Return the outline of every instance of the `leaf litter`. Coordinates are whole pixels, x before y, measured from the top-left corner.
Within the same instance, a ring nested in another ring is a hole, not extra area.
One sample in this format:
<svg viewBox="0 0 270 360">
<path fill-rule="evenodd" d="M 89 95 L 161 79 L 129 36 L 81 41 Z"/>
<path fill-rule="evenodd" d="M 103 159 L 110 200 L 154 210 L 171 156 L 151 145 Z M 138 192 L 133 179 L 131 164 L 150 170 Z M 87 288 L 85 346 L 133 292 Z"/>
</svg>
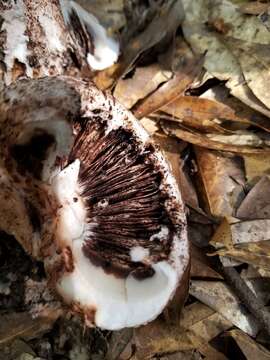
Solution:
<svg viewBox="0 0 270 360">
<path fill-rule="evenodd" d="M 189 359 L 232 359 L 239 355 L 247 359 L 270 359 L 269 323 L 270 279 L 270 141 L 270 64 L 269 57 L 270 33 L 268 25 L 270 14 L 269 5 L 266 1 L 196 0 L 124 1 L 120 0 L 92 1 L 77 0 L 85 9 L 95 15 L 111 34 L 121 40 L 121 55 L 117 63 L 110 68 L 93 74 L 93 79 L 101 89 L 110 89 L 118 100 L 133 112 L 154 140 L 164 151 L 169 161 L 185 202 L 191 246 L 191 281 L 189 295 L 180 317 L 172 321 L 167 311 L 151 323 L 136 329 L 125 329 L 114 333 L 85 328 L 77 317 L 58 307 L 58 299 L 44 294 L 44 274 L 39 264 L 33 262 L 13 241 L 0 234 L 0 346 L 2 359 L 93 359 L 122 360 L 157 359 L 166 360 Z M 18 264 L 24 264 L 21 272 L 18 276 Z M 175 297 L 173 306 L 182 306 Z M 243 284 L 252 292 L 251 296 Z"/>
</svg>

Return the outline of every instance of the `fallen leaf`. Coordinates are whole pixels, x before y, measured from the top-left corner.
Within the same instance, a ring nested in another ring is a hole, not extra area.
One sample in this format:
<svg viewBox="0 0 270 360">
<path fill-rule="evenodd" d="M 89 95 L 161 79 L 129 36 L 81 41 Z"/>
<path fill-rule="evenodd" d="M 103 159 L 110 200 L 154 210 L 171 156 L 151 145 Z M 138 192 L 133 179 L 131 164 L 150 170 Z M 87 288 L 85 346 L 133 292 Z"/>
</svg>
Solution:
<svg viewBox="0 0 270 360">
<path fill-rule="evenodd" d="M 165 38 L 169 34 L 173 35 L 183 19 L 183 15 L 182 4 L 180 0 L 171 0 L 166 2 L 159 12 L 145 30 L 137 36 L 129 41 L 125 48 L 122 55 L 119 60 L 118 64 L 112 68 L 99 72 L 94 79 L 97 86 L 101 89 L 105 89 L 113 85 L 115 81 L 125 75 L 130 69 L 134 63 L 142 53 L 151 48 Z M 165 21 L 170 17 L 170 22 Z"/>
<path fill-rule="evenodd" d="M 235 219 L 226 219 L 226 217 L 217 229 L 210 242 L 217 250 L 213 255 L 227 256 L 237 260 L 258 266 L 270 270 L 270 233 L 269 229 L 270 221 L 269 219 L 260 220 L 242 221 Z"/>
<path fill-rule="evenodd" d="M 193 313 L 188 316 L 189 320 L 182 320 L 180 326 L 170 326 L 160 319 L 156 320 L 148 325 L 135 329 L 136 359 L 141 360 L 149 359 L 155 355 L 180 351 L 186 351 L 196 349 L 200 346 L 208 342 L 222 332 L 231 327 L 231 322 L 224 319 L 224 317 L 217 313 L 213 313 L 211 309 L 198 303 L 197 305 L 192 304 L 183 309 L 183 316 L 185 319 L 185 312 Z M 187 324 L 188 328 L 185 329 L 183 324 Z"/>
<path fill-rule="evenodd" d="M 179 120 L 185 124 L 200 130 L 207 130 L 209 131 L 215 129 L 218 123 L 222 131 L 222 122 L 223 120 L 239 122 L 246 124 L 251 124 L 251 122 L 245 118 L 241 118 L 240 116 L 237 116 L 235 110 L 227 105 L 220 102 L 204 98 L 192 96 L 181 96 L 175 100 L 171 103 L 161 108 L 161 110 L 171 115 L 173 120 L 175 117 L 179 119 L 174 121 L 179 121 Z M 227 129 L 223 129 L 224 132 Z M 269 128 L 270 131 L 270 125 Z"/>
<path fill-rule="evenodd" d="M 262 13 L 267 11 L 269 8 L 269 4 L 260 2 L 258 1 L 252 1 L 248 3 L 246 3 L 244 4 L 239 7 L 239 10 L 245 14 L 256 15 L 258 15 Z"/>
<path fill-rule="evenodd" d="M 186 144 L 176 139 L 160 134 L 156 134 L 153 138 L 153 139 L 157 145 L 158 144 L 163 151 L 171 166 L 173 174 L 178 184 L 180 189 L 182 188 L 180 162 L 180 155 L 183 149 L 185 148 Z"/>
<path fill-rule="evenodd" d="M 228 360 L 228 358 L 222 353 L 216 350 L 215 348 L 208 344 L 203 344 L 205 345 L 200 346 L 198 350 L 204 357 L 204 359 L 209 360 Z"/>
<path fill-rule="evenodd" d="M 122 0 L 76 0 L 84 9 L 91 13 L 95 15 L 103 25 L 105 25 L 110 33 L 119 31 L 125 25 L 126 21 L 123 10 L 124 6 L 124 1 Z"/>
<path fill-rule="evenodd" d="M 151 93 L 156 90 L 159 85 L 167 81 L 172 77 L 172 72 L 163 70 L 159 64 L 155 64 L 144 67 L 137 67 L 134 74 L 132 78 L 122 79 L 119 80 L 114 91 L 114 95 L 119 101 L 124 106 L 129 109 L 139 101 Z"/>
<path fill-rule="evenodd" d="M 243 190 L 245 182 L 245 177 L 243 164 L 241 158 L 234 155 L 228 154 L 227 155 L 223 153 L 195 147 L 195 151 L 199 173 L 203 183 L 208 206 L 211 214 L 218 217 L 232 216 L 243 194 Z"/>
<path fill-rule="evenodd" d="M 233 129 L 245 129 L 248 125 L 252 125 L 262 129 L 263 130 L 270 132 L 269 118 L 258 112 L 253 109 L 242 102 L 235 97 L 231 96 L 229 91 L 223 84 L 212 87 L 205 92 L 200 96 L 200 99 L 214 100 L 220 104 L 221 103 L 231 109 L 232 114 L 231 119 L 227 118 L 226 128 Z"/>
<path fill-rule="evenodd" d="M 247 360 L 252 360 L 256 359 L 261 360 L 269 360 L 270 358 L 270 352 L 265 348 L 243 332 L 239 330 L 232 330 L 227 333 L 227 334 L 233 337 L 242 351 L 245 356 Z"/>
<path fill-rule="evenodd" d="M 158 123 L 150 118 L 145 117 L 140 120 L 141 125 L 143 126 L 150 136 L 152 136 L 156 134 L 159 130 L 160 129 Z"/>
<path fill-rule="evenodd" d="M 208 258 L 207 257 L 199 248 L 192 244 L 191 245 L 191 270 L 190 274 L 191 278 L 201 278 L 222 279 L 222 276 L 218 273 L 212 268 Z"/>
<path fill-rule="evenodd" d="M 169 354 L 163 357 L 163 356 L 158 359 L 161 360 L 202 360 L 202 358 L 198 352 L 193 350 L 189 350 L 191 351 L 182 352 L 178 352 L 174 354 Z"/>
<path fill-rule="evenodd" d="M 212 308 L 236 326 L 252 336 L 256 336 L 258 329 L 258 325 L 254 317 L 245 310 L 242 306 L 241 302 L 237 297 L 230 289 L 226 284 L 220 281 L 208 281 L 192 280 L 190 287 L 190 294 L 205 304 Z"/>
<path fill-rule="evenodd" d="M 270 157 L 268 156 L 262 156 L 254 154 L 244 154 L 243 157 L 245 165 L 245 169 L 247 180 L 249 183 L 253 183 L 258 181 L 262 176 L 266 175 L 270 175 Z"/>
<path fill-rule="evenodd" d="M 270 51 L 269 47 L 270 41 L 269 37 L 269 42 L 265 44 L 248 43 L 247 41 L 242 41 L 234 39 L 226 40 L 227 45 L 238 60 L 240 64 L 247 84 L 257 98 L 270 110 L 270 95 L 269 91 L 270 71 Z"/>
<path fill-rule="evenodd" d="M 261 137 L 254 133 L 246 130 L 239 130 L 232 134 L 228 135 L 218 134 L 206 134 L 207 137 L 213 141 L 219 142 L 230 145 L 228 144 L 239 146 L 248 146 L 257 148 L 259 147 L 263 147 L 268 145 Z"/>
<path fill-rule="evenodd" d="M 63 312 L 61 309 L 47 309 L 46 316 L 38 317 L 33 318 L 29 312 L 25 312 L 19 313 L 13 312 L 13 313 L 1 315 L 0 328 L 0 346 L 4 345 L 12 341 L 17 338 L 29 339 L 34 338 L 47 331 L 50 330 L 53 324 L 56 320 Z"/>
<path fill-rule="evenodd" d="M 36 358 L 36 355 L 32 348 L 25 342 L 19 339 L 18 339 L 5 346 L 1 346 L 0 360 L 12 360 L 16 359 L 17 360 L 21 360 L 23 355 L 27 354 L 28 355 L 32 356 L 32 358 Z"/>
<path fill-rule="evenodd" d="M 131 328 L 125 328 L 125 329 L 118 331 L 114 331 L 108 345 L 108 351 L 107 349 L 106 359 L 109 360 L 119 360 L 120 355 L 121 355 L 131 340 L 133 336 L 133 329 Z"/>
<path fill-rule="evenodd" d="M 253 187 L 249 192 L 240 205 L 236 213 L 236 216 L 241 219 L 270 219 L 270 180 L 267 176 L 263 176 Z"/>
<path fill-rule="evenodd" d="M 237 59 L 231 52 L 227 46 L 227 37 L 238 39 L 245 41 L 268 45 L 270 44 L 270 33 L 260 20 L 255 17 L 251 17 L 240 12 L 237 5 L 227 0 L 215 0 L 205 1 L 201 0 L 194 2 L 183 0 L 183 5 L 185 13 L 185 20 L 182 26 L 185 38 L 192 47 L 196 54 L 202 54 L 207 51 L 205 58 L 204 67 L 214 76 L 221 80 L 226 80 L 226 85 L 230 90 L 232 94 L 254 109 L 270 117 L 269 109 L 264 106 L 251 91 L 245 82 L 241 67 Z M 208 28 L 207 24 L 215 22 L 218 19 L 222 19 L 227 26 L 228 31 L 222 35 L 218 32 Z"/>
<path fill-rule="evenodd" d="M 201 71 L 202 61 L 203 60 L 194 58 L 194 59 L 187 61 L 184 59 L 172 78 L 164 84 L 159 87 L 155 92 L 144 99 L 139 105 L 135 107 L 134 111 L 134 115 L 139 119 L 152 113 L 158 110 L 167 104 L 174 100 L 183 93 L 192 82 L 197 74 Z"/>
<path fill-rule="evenodd" d="M 270 153 L 270 147 L 260 148 L 238 145 L 234 145 L 228 144 L 221 142 L 215 141 L 210 139 L 205 135 L 190 129 L 189 128 L 189 132 L 186 128 L 185 130 L 181 127 L 171 122 L 166 121 L 161 121 L 161 125 L 164 132 L 170 135 L 174 135 L 180 139 L 195 145 L 206 148 L 214 150 L 218 150 L 232 152 L 240 154 L 266 154 Z"/>
</svg>

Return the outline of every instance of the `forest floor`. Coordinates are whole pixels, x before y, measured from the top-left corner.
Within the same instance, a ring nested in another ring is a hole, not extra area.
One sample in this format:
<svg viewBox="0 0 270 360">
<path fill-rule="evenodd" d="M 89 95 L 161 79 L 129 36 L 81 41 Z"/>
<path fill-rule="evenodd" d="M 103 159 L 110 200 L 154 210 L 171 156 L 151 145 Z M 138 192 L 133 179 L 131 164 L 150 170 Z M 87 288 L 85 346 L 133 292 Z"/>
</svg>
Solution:
<svg viewBox="0 0 270 360">
<path fill-rule="evenodd" d="M 80 318 L 71 314 L 62 316 L 63 310 L 54 296 L 47 288 L 43 264 L 33 261 L 13 238 L 1 233 L 0 240 L 0 360 L 141 360 L 145 359 L 184 360 L 198 359 L 219 360 L 231 359 L 270 360 L 270 316 L 269 312 L 270 290 L 270 3 L 265 1 L 227 0 L 169 0 L 165 1 L 79 0 L 80 4 L 93 13 L 121 40 L 121 57 L 116 65 L 95 74 L 94 81 L 100 89 L 110 89 L 116 98 L 127 108 L 131 110 L 167 155 L 180 188 L 185 203 L 188 220 L 188 230 L 191 247 L 191 278 L 189 294 L 179 322 L 172 324 L 164 314 L 150 324 L 138 328 L 112 332 L 86 328 Z M 44 317 L 34 316 L 42 309 Z"/>
</svg>

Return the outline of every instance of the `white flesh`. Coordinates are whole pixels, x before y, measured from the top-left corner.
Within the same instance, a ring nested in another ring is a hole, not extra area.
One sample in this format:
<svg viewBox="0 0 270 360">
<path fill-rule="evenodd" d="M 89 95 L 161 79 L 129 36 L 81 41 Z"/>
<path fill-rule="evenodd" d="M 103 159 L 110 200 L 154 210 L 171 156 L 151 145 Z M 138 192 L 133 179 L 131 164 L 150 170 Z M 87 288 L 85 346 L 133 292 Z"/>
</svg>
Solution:
<svg viewBox="0 0 270 360">
<path fill-rule="evenodd" d="M 137 280 L 131 274 L 125 279 L 117 278 L 113 275 L 105 273 L 101 267 L 93 265 L 89 259 L 84 256 L 82 249 L 85 238 L 91 236 L 91 224 L 86 224 L 86 211 L 82 200 L 79 195 L 80 189 L 77 181 L 79 172 L 80 161 L 76 160 L 52 179 L 53 190 L 59 202 L 62 206 L 59 210 L 59 222 L 57 232 L 57 237 L 62 247 L 67 246 L 71 248 L 75 267 L 73 273 L 67 273 L 58 281 L 57 288 L 67 302 L 79 304 L 83 309 L 96 309 L 95 324 L 103 329 L 114 330 L 141 325 L 154 319 L 164 308 L 173 294 L 177 286 L 179 277 L 184 270 L 179 263 L 179 257 L 183 249 L 176 246 L 172 249 L 173 257 L 170 264 L 164 260 L 152 265 L 155 272 L 154 276 L 141 280 Z M 148 253 L 146 249 L 135 247 L 131 251 L 131 260 L 135 261 L 142 257 L 147 257 Z M 78 199 L 75 203 L 74 198 Z"/>
<path fill-rule="evenodd" d="M 80 5 L 73 1 L 69 0 L 60 0 L 60 3 L 64 19 L 66 24 L 70 23 L 69 22 L 69 17 L 73 8 L 78 15 L 81 21 L 86 26 L 94 41 L 94 54 L 88 53 L 87 58 L 88 63 L 92 69 L 97 70 L 102 70 L 112 65 L 117 61 L 119 54 L 119 43 L 115 40 L 107 35 L 106 30 L 99 22 L 97 18 L 82 8 Z"/>
</svg>

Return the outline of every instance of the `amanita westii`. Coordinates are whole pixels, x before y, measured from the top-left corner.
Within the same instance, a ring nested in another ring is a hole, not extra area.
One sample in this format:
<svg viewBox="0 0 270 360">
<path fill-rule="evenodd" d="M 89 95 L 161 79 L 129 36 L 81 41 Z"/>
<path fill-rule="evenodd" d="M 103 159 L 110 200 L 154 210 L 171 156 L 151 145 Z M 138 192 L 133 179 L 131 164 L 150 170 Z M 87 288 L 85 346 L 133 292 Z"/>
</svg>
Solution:
<svg viewBox="0 0 270 360">
<path fill-rule="evenodd" d="M 136 119 L 111 96 L 100 91 L 91 82 L 79 79 L 80 71 L 103 61 L 86 52 L 95 37 L 90 31 L 89 19 L 73 2 L 61 1 L 64 19 L 58 2 L 21 0 L 5 5 L 3 29 L 7 32 L 4 50 L 6 62 L 2 77 L 7 85 L 0 94 L 0 139 L 1 163 L 0 192 L 1 208 L 6 211 L 0 211 L 0 228 L 15 237 L 29 254 L 44 262 L 50 286 L 56 289 L 66 303 L 74 310 L 82 313 L 87 324 L 113 330 L 147 323 L 159 315 L 170 301 L 178 289 L 185 296 L 188 284 L 189 255 L 184 208 L 181 196 L 168 164 L 162 154 Z M 23 42 L 15 52 L 7 46 L 11 44 L 8 20 L 24 21 L 17 29 L 24 32 L 16 35 Z M 106 66 L 116 61 L 118 53 L 117 43 L 103 34 L 102 41 L 108 41 L 107 50 L 99 49 L 99 57 L 114 50 L 115 56 L 110 63 L 106 58 Z M 37 77 L 63 74 L 70 75 L 37 79 L 24 79 L 11 83 L 18 77 Z M 75 35 L 78 28 L 84 41 L 79 42 Z M 37 28 L 42 36 L 38 43 Z"/>
</svg>

